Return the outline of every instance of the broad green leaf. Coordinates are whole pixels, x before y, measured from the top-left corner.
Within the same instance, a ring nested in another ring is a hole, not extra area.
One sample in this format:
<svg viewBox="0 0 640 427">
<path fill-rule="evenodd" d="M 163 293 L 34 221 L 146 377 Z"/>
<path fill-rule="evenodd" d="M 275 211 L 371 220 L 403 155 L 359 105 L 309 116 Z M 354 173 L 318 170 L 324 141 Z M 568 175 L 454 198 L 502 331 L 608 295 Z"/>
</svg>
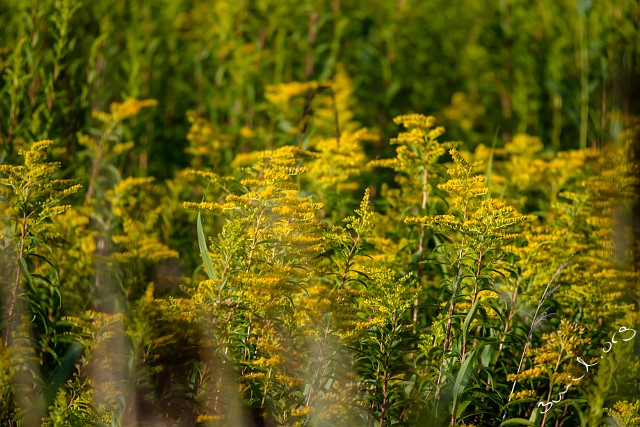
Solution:
<svg viewBox="0 0 640 427">
<path fill-rule="evenodd" d="M 453 389 L 453 405 L 454 411 L 457 406 L 457 401 L 459 397 L 463 392 L 465 388 L 468 377 L 467 372 L 471 363 L 475 356 L 476 348 L 467 353 L 462 362 L 455 381 Z"/>
<path fill-rule="evenodd" d="M 523 418 L 515 418 L 504 421 L 499 427 L 510 425 L 519 425 L 530 426 L 535 427 L 535 424 L 530 421 Z"/>
</svg>

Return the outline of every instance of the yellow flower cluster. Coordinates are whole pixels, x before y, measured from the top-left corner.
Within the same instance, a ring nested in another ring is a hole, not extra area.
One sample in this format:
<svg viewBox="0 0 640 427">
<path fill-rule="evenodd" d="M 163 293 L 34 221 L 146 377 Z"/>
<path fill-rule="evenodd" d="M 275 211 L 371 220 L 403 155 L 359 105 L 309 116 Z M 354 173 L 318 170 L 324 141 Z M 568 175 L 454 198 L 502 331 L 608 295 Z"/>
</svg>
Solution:
<svg viewBox="0 0 640 427">
<path fill-rule="evenodd" d="M 223 137 L 218 129 L 207 120 L 199 116 L 194 111 L 189 111 L 186 116 L 191 124 L 187 137 L 189 144 L 185 152 L 193 156 L 191 164 L 193 168 L 201 168 L 207 165 L 215 165 L 222 159 L 222 152 L 228 145 L 227 141 Z"/>
<path fill-rule="evenodd" d="M 425 116 L 421 114 L 409 114 L 405 115 L 401 115 L 393 119 L 396 124 L 402 125 L 407 129 L 411 128 L 428 129 L 432 128 L 435 123 L 435 117 L 431 116 Z"/>
<path fill-rule="evenodd" d="M 525 221 L 527 217 L 517 214 L 515 209 L 499 199 L 487 198 L 481 198 L 489 193 L 489 189 L 485 185 L 485 177 L 481 175 L 473 175 L 475 167 L 462 158 L 456 149 L 451 149 L 450 153 L 454 161 L 454 166 L 447 171 L 453 177 L 437 187 L 453 196 L 450 202 L 450 213 L 435 216 L 407 217 L 404 223 L 423 225 L 436 229 L 444 229 L 457 233 L 461 233 L 485 244 L 491 244 L 495 241 L 505 241 L 515 238 L 516 234 L 505 232 L 509 229 Z"/>
<path fill-rule="evenodd" d="M 367 270 L 367 275 L 371 281 L 368 290 L 365 294 L 363 300 L 363 306 L 370 310 L 373 318 L 385 323 L 396 321 L 411 305 L 415 299 L 418 289 L 415 284 L 414 276 L 408 274 L 398 279 L 392 270 L 387 268 L 372 268 Z"/>
<path fill-rule="evenodd" d="M 152 99 L 140 100 L 133 98 L 127 98 L 124 102 L 120 103 L 115 102 L 110 104 L 110 112 L 108 113 L 97 110 L 92 111 L 92 116 L 96 119 L 104 123 L 114 124 L 122 121 L 125 119 L 135 116 L 139 113 L 142 108 L 157 106 L 157 101 Z"/>
<path fill-rule="evenodd" d="M 151 107 L 157 106 L 157 101 L 152 99 L 140 100 L 133 98 L 127 98 L 124 102 L 120 103 L 111 103 L 110 108 L 112 118 L 116 121 L 120 121 L 133 116 L 137 115 L 142 108 Z"/>
<path fill-rule="evenodd" d="M 640 400 L 638 400 L 634 403 L 625 400 L 614 403 L 613 408 L 607 408 L 606 411 L 609 415 L 613 417 L 617 425 L 622 426 L 628 426 L 628 427 L 640 425 Z"/>
<path fill-rule="evenodd" d="M 309 167 L 309 179 L 316 183 L 323 189 L 336 189 L 337 186 L 344 188 L 349 185 L 349 181 L 362 173 L 366 166 L 366 156 L 361 145 L 365 141 L 370 141 L 376 138 L 374 134 L 366 130 L 361 130 L 354 132 L 345 132 L 341 134 L 339 144 L 333 139 L 320 139 L 313 145 L 318 154 L 317 159 L 311 161 Z"/>
<path fill-rule="evenodd" d="M 509 396 L 511 400 L 528 399 L 536 399 L 537 397 L 535 390 L 522 390 L 514 393 Z"/>
<path fill-rule="evenodd" d="M 318 85 L 318 83 L 314 81 L 308 82 L 293 82 L 276 85 L 270 85 L 266 87 L 265 98 L 272 104 L 284 107 L 286 105 L 290 102 L 291 98 L 307 93 L 308 91 L 316 89 Z"/>
</svg>

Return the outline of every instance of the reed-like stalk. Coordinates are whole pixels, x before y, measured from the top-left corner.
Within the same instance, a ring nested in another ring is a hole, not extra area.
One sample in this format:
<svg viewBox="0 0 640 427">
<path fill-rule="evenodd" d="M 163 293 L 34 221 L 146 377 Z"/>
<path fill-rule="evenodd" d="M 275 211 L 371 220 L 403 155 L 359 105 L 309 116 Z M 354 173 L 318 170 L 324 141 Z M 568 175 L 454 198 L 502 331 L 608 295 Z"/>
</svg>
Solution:
<svg viewBox="0 0 640 427">
<path fill-rule="evenodd" d="M 557 292 L 560 285 L 558 284 L 552 287 L 552 285 L 561 272 L 566 268 L 572 258 L 575 256 L 576 252 L 574 252 L 560 265 L 553 276 L 547 284 L 543 293 L 538 302 L 538 305 L 534 314 L 523 350 L 520 358 L 516 375 L 521 373 L 526 353 L 531 343 L 535 330 L 541 326 L 545 319 L 549 318 L 552 315 L 546 309 L 542 311 L 542 308 L 547 299 Z M 517 382 L 517 378 L 513 381 L 507 404 L 511 401 Z M 506 419 L 507 414 L 506 407 L 503 411 L 502 421 Z"/>
</svg>

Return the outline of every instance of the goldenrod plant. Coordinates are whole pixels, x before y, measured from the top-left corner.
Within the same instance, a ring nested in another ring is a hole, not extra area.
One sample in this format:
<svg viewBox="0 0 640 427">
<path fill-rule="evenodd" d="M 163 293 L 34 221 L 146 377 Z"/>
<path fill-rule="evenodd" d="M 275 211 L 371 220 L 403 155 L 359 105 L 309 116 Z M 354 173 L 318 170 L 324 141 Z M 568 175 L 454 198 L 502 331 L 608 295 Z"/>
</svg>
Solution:
<svg viewBox="0 0 640 427">
<path fill-rule="evenodd" d="M 22 165 L 0 165 L 2 192 L 2 214 L 6 221 L 2 231 L 3 249 L 3 307 L 5 314 L 3 321 L 3 350 L 11 352 L 5 361 L 12 361 L 6 369 L 12 369 L 13 375 L 3 380 L 3 394 L 12 388 L 10 377 L 17 381 L 14 392 L 28 420 L 37 421 L 28 411 L 29 405 L 33 405 L 33 413 L 42 415 L 43 392 L 38 372 L 41 368 L 51 372 L 59 360 L 60 345 L 56 322 L 61 308 L 58 271 L 56 265 L 49 260 L 50 242 L 45 234 L 51 218 L 61 214 L 70 209 L 70 205 L 63 205 L 62 201 L 80 189 L 80 184 L 56 177 L 61 165 L 54 162 L 47 162 L 47 149 L 54 143 L 48 139 L 30 144 L 29 149 L 19 153 L 24 160 Z M 8 402 L 4 408 L 8 416 L 19 409 Z"/>
<path fill-rule="evenodd" d="M 614 197 L 628 197 L 633 180 L 619 157 L 592 163 L 583 180 L 563 180 L 547 215 L 521 214 L 489 189 L 482 162 L 471 163 L 459 143 L 439 143 L 442 132 L 431 117 L 410 114 L 396 120 L 410 129 L 391 142 L 399 144 L 396 158 L 372 161 L 373 166 L 391 166 L 397 173 L 397 190 L 388 187 L 375 197 L 369 187 L 352 215 L 340 219 L 325 213 L 323 177 L 329 164 L 337 182 L 347 182 L 351 173 L 363 174 L 346 161 L 328 161 L 322 148 L 305 150 L 293 145 L 236 155 L 227 175 L 191 168 L 203 200 L 184 202 L 185 209 L 196 210 L 193 238 L 201 267 L 177 290 L 156 290 L 148 269 L 179 255 L 165 243 L 173 228 L 164 222 L 166 193 L 149 177 L 122 178 L 117 166 L 118 128 L 127 114 L 114 118 L 120 107 L 114 103 L 102 142 L 86 144 L 93 152 L 93 168 L 110 168 L 111 178 L 102 181 L 102 171 L 87 181 L 93 192 L 77 199 L 86 205 L 60 206 L 61 199 L 81 189 L 70 181 L 49 178 L 59 167 L 43 161 L 50 141 L 36 143 L 25 155 L 25 166 L 3 166 L 6 211 L 15 215 L 14 238 L 16 285 L 28 284 L 35 293 L 25 307 L 45 320 L 41 326 L 9 315 L 4 328 L 7 359 L 2 387 L 8 415 L 19 418 L 26 401 L 11 403 L 26 379 L 54 381 L 30 396 L 39 402 L 37 415 L 51 425 L 88 422 L 132 423 L 138 416 L 157 421 L 153 412 L 172 402 L 174 407 L 164 415 L 175 422 L 248 425 L 256 417 L 277 425 L 416 424 L 432 421 L 442 425 L 505 423 L 524 419 L 544 425 L 562 419 L 602 420 L 616 399 L 631 399 L 633 394 L 617 392 L 600 379 L 614 374 L 631 387 L 633 375 L 616 371 L 614 361 L 634 359 L 629 346 L 619 348 L 577 382 L 580 366 L 594 367 L 598 346 L 621 321 L 628 335 L 638 324 L 629 299 L 634 275 L 627 269 L 629 248 L 613 248 L 611 223 L 625 209 Z M 494 158 L 493 184 L 506 197 L 513 191 L 499 186 L 504 164 Z M 104 305 L 106 283 L 121 294 L 114 302 Z M 87 307 L 71 290 L 75 288 L 94 303 Z M 584 289 L 592 279 L 600 280 L 597 292 Z M 586 334 L 607 319 L 611 326 Z M 90 229 L 98 218 L 107 228 Z M 54 301 L 39 292 L 51 288 Z"/>
</svg>

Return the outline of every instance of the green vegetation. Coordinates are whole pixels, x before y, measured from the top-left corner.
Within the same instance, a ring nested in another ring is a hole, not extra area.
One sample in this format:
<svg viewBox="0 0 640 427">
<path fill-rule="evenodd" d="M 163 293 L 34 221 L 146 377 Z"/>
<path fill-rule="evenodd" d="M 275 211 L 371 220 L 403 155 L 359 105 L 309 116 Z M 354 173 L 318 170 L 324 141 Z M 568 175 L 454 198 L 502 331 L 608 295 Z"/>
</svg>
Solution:
<svg viewBox="0 0 640 427">
<path fill-rule="evenodd" d="M 634 94 L 640 87 L 640 7 L 636 1 L 594 2 L 585 0 L 389 1 L 227 1 L 183 0 L 135 1 L 5 0 L 0 5 L 0 260 L 0 424 L 10 426 L 484 426 L 634 426 L 640 419 L 640 322 L 637 198 L 640 107 Z"/>
</svg>

